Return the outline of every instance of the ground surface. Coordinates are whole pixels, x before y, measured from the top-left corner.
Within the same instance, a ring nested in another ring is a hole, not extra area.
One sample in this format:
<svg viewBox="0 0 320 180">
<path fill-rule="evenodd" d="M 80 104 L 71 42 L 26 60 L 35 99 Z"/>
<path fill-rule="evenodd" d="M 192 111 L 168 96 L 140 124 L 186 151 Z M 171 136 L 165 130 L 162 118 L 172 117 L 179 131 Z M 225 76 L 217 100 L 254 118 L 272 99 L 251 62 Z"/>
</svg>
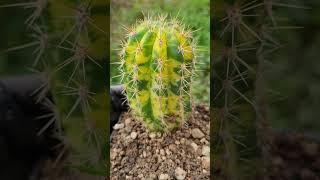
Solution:
<svg viewBox="0 0 320 180">
<path fill-rule="evenodd" d="M 271 157 L 268 160 L 267 172 L 265 180 L 320 180 L 320 136 L 303 133 L 296 132 L 291 130 L 272 130 L 270 133 L 270 140 L 271 144 L 269 152 Z M 220 163 L 215 163 L 214 170 L 218 172 L 221 171 Z M 224 180 L 228 180 L 221 175 L 217 175 L 215 179 Z M 255 179 L 256 180 L 264 179 L 260 177 Z"/>
<path fill-rule="evenodd" d="M 271 151 L 272 158 L 271 159 L 271 166 L 268 171 L 270 172 L 269 179 L 272 180 L 320 180 L 320 137 L 317 135 L 313 135 L 302 133 L 295 132 L 291 131 L 274 131 L 272 136 L 272 140 L 273 144 Z"/>
<path fill-rule="evenodd" d="M 210 126 L 209 107 L 199 106 L 195 108 L 194 119 L 190 119 L 187 124 L 175 132 L 160 134 L 150 133 L 138 122 L 129 114 L 125 114 L 118 123 L 114 127 L 115 129 L 112 135 L 112 140 L 110 152 L 111 162 L 111 179 L 164 179 L 195 179 L 199 180 L 204 179 L 209 179 L 210 175 L 209 171 L 210 167 L 209 132 Z"/>
</svg>

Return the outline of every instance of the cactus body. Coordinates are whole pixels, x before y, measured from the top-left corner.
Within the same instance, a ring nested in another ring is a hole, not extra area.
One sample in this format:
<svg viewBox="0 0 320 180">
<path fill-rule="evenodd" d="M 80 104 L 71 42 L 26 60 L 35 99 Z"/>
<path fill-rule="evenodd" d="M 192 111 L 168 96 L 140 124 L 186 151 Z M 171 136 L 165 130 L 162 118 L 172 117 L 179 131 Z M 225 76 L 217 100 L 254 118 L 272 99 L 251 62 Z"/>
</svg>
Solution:
<svg viewBox="0 0 320 180">
<path fill-rule="evenodd" d="M 193 43 L 191 32 L 186 30 L 180 23 L 175 20 L 166 21 L 166 17 L 161 17 L 158 19 L 149 18 L 137 24 L 135 27 L 128 29 L 127 40 L 123 45 L 121 53 L 123 82 L 124 82 L 125 88 L 130 106 L 134 114 L 140 119 L 152 130 L 160 131 L 179 126 L 189 115 L 192 108 L 190 88 L 192 76 L 194 71 L 194 65 L 195 59 Z"/>
</svg>

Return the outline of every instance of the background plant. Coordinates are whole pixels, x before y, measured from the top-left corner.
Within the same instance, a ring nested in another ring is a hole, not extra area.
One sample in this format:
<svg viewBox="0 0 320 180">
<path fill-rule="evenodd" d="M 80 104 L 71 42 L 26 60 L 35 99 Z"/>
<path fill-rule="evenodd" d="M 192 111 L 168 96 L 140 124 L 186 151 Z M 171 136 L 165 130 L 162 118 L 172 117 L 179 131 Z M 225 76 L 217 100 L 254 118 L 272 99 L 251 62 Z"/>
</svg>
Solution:
<svg viewBox="0 0 320 180">
<path fill-rule="evenodd" d="M 215 139 L 213 144 L 215 161 L 219 165 L 222 170 L 222 176 L 228 179 L 251 179 L 262 176 L 265 172 L 265 168 L 270 158 L 268 153 L 269 143 L 268 135 L 270 126 L 268 111 L 270 101 L 278 100 L 278 97 L 270 96 L 267 84 L 266 77 L 268 73 L 273 72 L 275 65 L 271 59 L 274 52 L 282 48 L 282 44 L 278 40 L 277 31 L 282 30 L 296 29 L 302 27 L 291 26 L 287 18 L 279 18 L 278 13 L 281 14 L 281 9 L 295 9 L 295 11 L 305 8 L 292 2 L 286 3 L 271 0 L 257 1 L 237 1 L 217 2 L 215 7 L 213 23 L 216 25 L 215 29 L 214 42 L 215 46 L 214 51 L 213 76 L 215 85 L 213 101 L 214 119 L 213 131 Z"/>
<path fill-rule="evenodd" d="M 52 118 L 38 133 L 40 135 L 55 123 L 57 127 L 55 136 L 61 140 L 60 152 L 53 166 L 62 163 L 69 170 L 94 175 L 93 179 L 105 177 L 106 173 L 107 130 L 106 111 L 108 107 L 105 88 L 106 76 L 103 70 L 103 61 L 106 61 L 106 36 L 106 17 L 107 9 L 105 1 L 64 1 L 36 0 L 27 2 L 13 1 L 4 2 L 0 3 L 1 11 L 7 15 L 2 17 L 9 17 L 17 12 L 21 13 L 14 22 L 8 24 L 1 35 L 11 34 L 2 46 L 1 62 L 4 68 L 8 68 L 6 74 L 21 73 L 40 73 L 44 75 L 45 83 L 31 94 L 36 96 L 37 102 L 52 110 L 52 113 L 41 116 L 39 120 L 44 117 Z M 54 97 L 54 103 L 44 96 L 48 90 L 52 90 Z M 66 162 L 61 160 L 63 156 L 67 156 Z M 15 30 L 9 33 L 13 29 Z"/>
</svg>

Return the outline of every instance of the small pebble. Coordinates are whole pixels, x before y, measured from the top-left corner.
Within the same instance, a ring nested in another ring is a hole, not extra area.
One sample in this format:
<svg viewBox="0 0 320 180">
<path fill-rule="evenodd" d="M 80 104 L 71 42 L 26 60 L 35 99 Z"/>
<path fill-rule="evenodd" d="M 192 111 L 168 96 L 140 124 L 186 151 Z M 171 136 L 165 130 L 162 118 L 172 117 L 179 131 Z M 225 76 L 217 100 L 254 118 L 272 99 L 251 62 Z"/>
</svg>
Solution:
<svg viewBox="0 0 320 180">
<path fill-rule="evenodd" d="M 124 128 L 124 124 L 122 123 L 118 124 L 115 124 L 113 128 L 113 129 L 118 130 Z"/>
<path fill-rule="evenodd" d="M 202 151 L 202 155 L 206 156 L 210 156 L 210 147 L 208 146 L 203 146 Z"/>
<path fill-rule="evenodd" d="M 128 119 L 125 119 L 125 126 L 126 126 L 130 125 L 132 120 L 130 118 L 126 118 Z"/>
<path fill-rule="evenodd" d="M 131 132 L 130 136 L 131 136 L 132 139 L 136 139 L 137 137 L 137 133 L 135 132 Z"/>
<path fill-rule="evenodd" d="M 204 144 L 208 144 L 209 142 L 204 138 L 203 138 L 199 141 Z"/>
<path fill-rule="evenodd" d="M 165 151 L 162 149 L 161 148 L 160 153 L 163 157 L 165 155 Z"/>
<path fill-rule="evenodd" d="M 179 167 L 178 166 L 175 170 L 175 176 L 177 180 L 184 180 L 186 176 L 187 172 L 181 168 Z"/>
<path fill-rule="evenodd" d="M 166 149 L 166 153 L 167 155 L 171 155 L 171 151 L 168 149 Z"/>
<path fill-rule="evenodd" d="M 139 174 L 138 177 L 139 178 L 143 178 L 144 177 L 143 174 Z"/>
<path fill-rule="evenodd" d="M 197 138 L 200 139 L 204 137 L 204 135 L 202 131 L 198 128 L 194 128 L 196 129 L 192 129 L 191 133 L 193 138 Z"/>
<path fill-rule="evenodd" d="M 170 178 L 171 177 L 167 174 L 160 174 L 159 179 L 160 180 L 169 180 Z"/>
<path fill-rule="evenodd" d="M 190 145 L 196 153 L 197 150 L 198 148 L 198 145 L 195 143 L 193 141 Z"/>
<path fill-rule="evenodd" d="M 202 160 L 202 165 L 204 169 L 209 170 L 210 168 L 210 158 L 208 157 L 203 157 Z"/>
<path fill-rule="evenodd" d="M 153 139 L 156 137 L 156 134 L 154 133 L 150 133 L 149 136 L 152 140 Z"/>
<path fill-rule="evenodd" d="M 148 156 L 147 155 L 146 151 L 143 151 L 143 156 L 144 158 Z"/>
</svg>

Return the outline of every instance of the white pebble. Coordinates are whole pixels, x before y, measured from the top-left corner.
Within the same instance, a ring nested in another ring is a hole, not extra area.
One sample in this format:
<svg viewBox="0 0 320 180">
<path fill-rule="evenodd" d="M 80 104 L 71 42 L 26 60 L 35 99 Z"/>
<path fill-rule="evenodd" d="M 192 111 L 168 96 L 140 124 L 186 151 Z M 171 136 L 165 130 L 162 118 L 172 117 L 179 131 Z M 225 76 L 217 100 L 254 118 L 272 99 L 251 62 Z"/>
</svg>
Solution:
<svg viewBox="0 0 320 180">
<path fill-rule="evenodd" d="M 115 124 L 113 128 L 114 129 L 116 130 L 124 128 L 124 124 L 122 123 L 118 124 Z"/>
<path fill-rule="evenodd" d="M 184 180 L 186 176 L 187 172 L 182 169 L 182 168 L 179 167 L 175 169 L 175 176 L 177 180 Z"/>
<path fill-rule="evenodd" d="M 131 136 L 132 139 L 136 139 L 137 137 L 137 133 L 135 132 L 131 132 L 130 136 Z"/>
</svg>

